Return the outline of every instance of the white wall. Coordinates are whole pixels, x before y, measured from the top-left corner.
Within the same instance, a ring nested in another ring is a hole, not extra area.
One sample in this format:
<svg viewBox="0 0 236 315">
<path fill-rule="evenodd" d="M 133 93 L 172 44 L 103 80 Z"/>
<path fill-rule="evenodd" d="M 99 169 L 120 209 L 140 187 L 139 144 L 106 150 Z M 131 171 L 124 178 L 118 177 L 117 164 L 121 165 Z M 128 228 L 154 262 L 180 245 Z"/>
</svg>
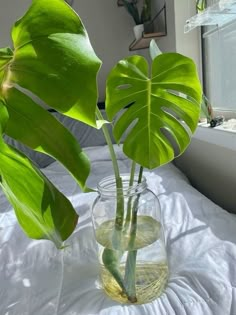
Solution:
<svg viewBox="0 0 236 315">
<path fill-rule="evenodd" d="M 156 42 L 162 52 L 172 52 L 176 51 L 176 43 L 175 24 L 175 15 L 174 0 L 170 0 L 166 1 L 166 6 L 167 26 L 167 36 L 161 37 L 158 39 L 156 39 Z M 159 1 L 161 0 L 157 0 L 155 1 Z"/>
<path fill-rule="evenodd" d="M 202 69 L 201 58 L 201 49 L 200 32 L 200 28 L 197 28 L 190 32 L 185 34 L 184 31 L 184 26 L 187 19 L 196 14 L 195 0 L 174 0 L 175 21 L 176 43 L 176 51 L 189 57 L 194 60 L 197 67 L 200 79 L 202 76 L 202 72 L 201 67 Z"/>
<path fill-rule="evenodd" d="M 175 160 L 176 165 L 188 176 L 192 184 L 196 188 L 210 199 L 228 211 L 236 213 L 236 145 L 235 134 L 199 127 L 199 128 L 190 145 L 184 154 L 179 158 Z M 208 138 L 210 134 L 213 139 Z"/>
<path fill-rule="evenodd" d="M 135 53 L 129 51 L 129 46 L 134 39 L 133 30 L 134 23 L 131 17 L 123 7 L 117 7 L 117 0 L 74 0 L 73 8 L 80 16 L 88 32 L 91 42 L 96 53 L 103 63 L 102 67 L 99 74 L 98 81 L 100 96 L 100 101 L 104 101 L 105 91 L 105 81 L 108 73 L 113 66 L 121 59 Z M 144 53 L 142 50 L 140 54 Z"/>
<path fill-rule="evenodd" d="M 0 7 L 0 47 L 12 46 L 11 43 L 11 38 L 10 34 L 11 28 L 14 22 L 23 15 L 28 6 L 30 5 L 31 1 L 29 0 L 23 0 L 19 1 L 15 0 L 1 0 Z"/>
</svg>

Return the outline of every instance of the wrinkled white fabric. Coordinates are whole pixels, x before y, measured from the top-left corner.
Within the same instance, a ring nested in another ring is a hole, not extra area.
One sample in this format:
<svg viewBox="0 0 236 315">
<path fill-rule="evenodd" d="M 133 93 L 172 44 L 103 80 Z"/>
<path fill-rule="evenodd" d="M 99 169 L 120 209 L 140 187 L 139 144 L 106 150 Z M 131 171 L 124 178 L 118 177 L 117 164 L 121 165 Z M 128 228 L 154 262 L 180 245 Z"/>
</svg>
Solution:
<svg viewBox="0 0 236 315">
<path fill-rule="evenodd" d="M 121 305 L 109 299 L 99 287 L 98 278 L 99 274 L 97 258 L 97 250 L 92 228 L 91 217 L 91 207 L 96 193 L 82 194 L 75 182 L 62 166 L 55 162 L 42 171 L 70 198 L 80 216 L 79 222 L 74 233 L 66 242 L 69 246 L 62 250 L 58 251 L 51 242 L 44 240 L 38 241 L 28 239 L 21 230 L 10 206 L 1 192 L 0 199 L 0 315 L 111 315 L 236 315 L 236 295 L 235 291 L 236 277 L 236 216 L 228 213 L 202 195 L 191 186 L 185 176 L 171 164 L 161 167 L 154 171 L 145 173 L 149 186 L 158 196 L 161 204 L 170 272 L 169 284 L 161 297 L 151 303 L 140 305 Z M 92 162 L 92 172 L 88 183 L 89 187 L 95 187 L 98 180 L 107 175 L 111 174 L 112 170 L 107 147 L 91 147 L 86 150 Z M 121 172 L 128 172 L 129 163 L 116 146 Z"/>
</svg>

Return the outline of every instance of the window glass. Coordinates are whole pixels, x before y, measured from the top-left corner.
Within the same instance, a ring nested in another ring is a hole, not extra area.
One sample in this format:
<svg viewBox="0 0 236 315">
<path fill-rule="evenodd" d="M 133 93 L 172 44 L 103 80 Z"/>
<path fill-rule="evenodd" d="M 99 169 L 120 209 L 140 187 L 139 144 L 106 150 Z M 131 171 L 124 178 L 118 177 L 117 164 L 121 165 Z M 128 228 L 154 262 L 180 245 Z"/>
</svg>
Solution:
<svg viewBox="0 0 236 315">
<path fill-rule="evenodd" d="M 222 110 L 232 110 L 236 112 L 236 11 L 235 13 L 235 19 L 230 19 L 230 21 L 219 27 L 215 26 L 207 27 L 202 27 L 203 61 L 203 73 L 205 93 L 214 108 Z"/>
</svg>

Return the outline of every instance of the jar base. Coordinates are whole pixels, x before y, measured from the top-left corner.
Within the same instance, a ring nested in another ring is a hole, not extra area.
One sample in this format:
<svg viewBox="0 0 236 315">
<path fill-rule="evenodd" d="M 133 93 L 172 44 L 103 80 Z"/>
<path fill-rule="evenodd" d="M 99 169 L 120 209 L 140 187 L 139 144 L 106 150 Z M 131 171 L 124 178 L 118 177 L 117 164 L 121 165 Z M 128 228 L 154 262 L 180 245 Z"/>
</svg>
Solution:
<svg viewBox="0 0 236 315">
<path fill-rule="evenodd" d="M 168 280 L 168 267 L 167 262 L 163 262 L 158 264 L 150 263 L 145 262 L 145 264 L 136 264 L 136 301 L 132 302 L 129 300 L 108 270 L 101 264 L 101 283 L 103 288 L 105 292 L 111 299 L 123 304 L 143 304 L 148 303 L 159 297 L 163 292 L 166 287 Z M 124 273 L 125 266 L 120 268 L 122 273 Z"/>
</svg>

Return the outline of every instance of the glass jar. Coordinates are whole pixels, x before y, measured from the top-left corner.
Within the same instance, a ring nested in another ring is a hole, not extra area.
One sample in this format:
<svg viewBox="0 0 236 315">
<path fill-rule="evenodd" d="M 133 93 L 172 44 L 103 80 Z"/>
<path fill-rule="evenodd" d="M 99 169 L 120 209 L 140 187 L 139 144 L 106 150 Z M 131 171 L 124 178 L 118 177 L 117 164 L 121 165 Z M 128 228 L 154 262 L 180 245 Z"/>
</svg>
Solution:
<svg viewBox="0 0 236 315">
<path fill-rule="evenodd" d="M 149 190 L 145 178 L 139 183 L 136 175 L 132 185 L 130 185 L 130 176 L 125 174 L 121 176 L 122 188 L 116 188 L 116 182 L 113 176 L 107 177 L 100 181 L 98 185 L 98 191 L 99 195 L 94 202 L 92 212 L 92 217 L 96 240 L 98 244 L 100 269 L 101 271 L 101 286 L 109 297 L 121 303 L 134 303 L 141 304 L 150 302 L 162 294 L 165 288 L 168 280 L 168 266 L 162 225 L 161 220 L 160 205 L 158 200 L 154 193 Z"/>
</svg>

